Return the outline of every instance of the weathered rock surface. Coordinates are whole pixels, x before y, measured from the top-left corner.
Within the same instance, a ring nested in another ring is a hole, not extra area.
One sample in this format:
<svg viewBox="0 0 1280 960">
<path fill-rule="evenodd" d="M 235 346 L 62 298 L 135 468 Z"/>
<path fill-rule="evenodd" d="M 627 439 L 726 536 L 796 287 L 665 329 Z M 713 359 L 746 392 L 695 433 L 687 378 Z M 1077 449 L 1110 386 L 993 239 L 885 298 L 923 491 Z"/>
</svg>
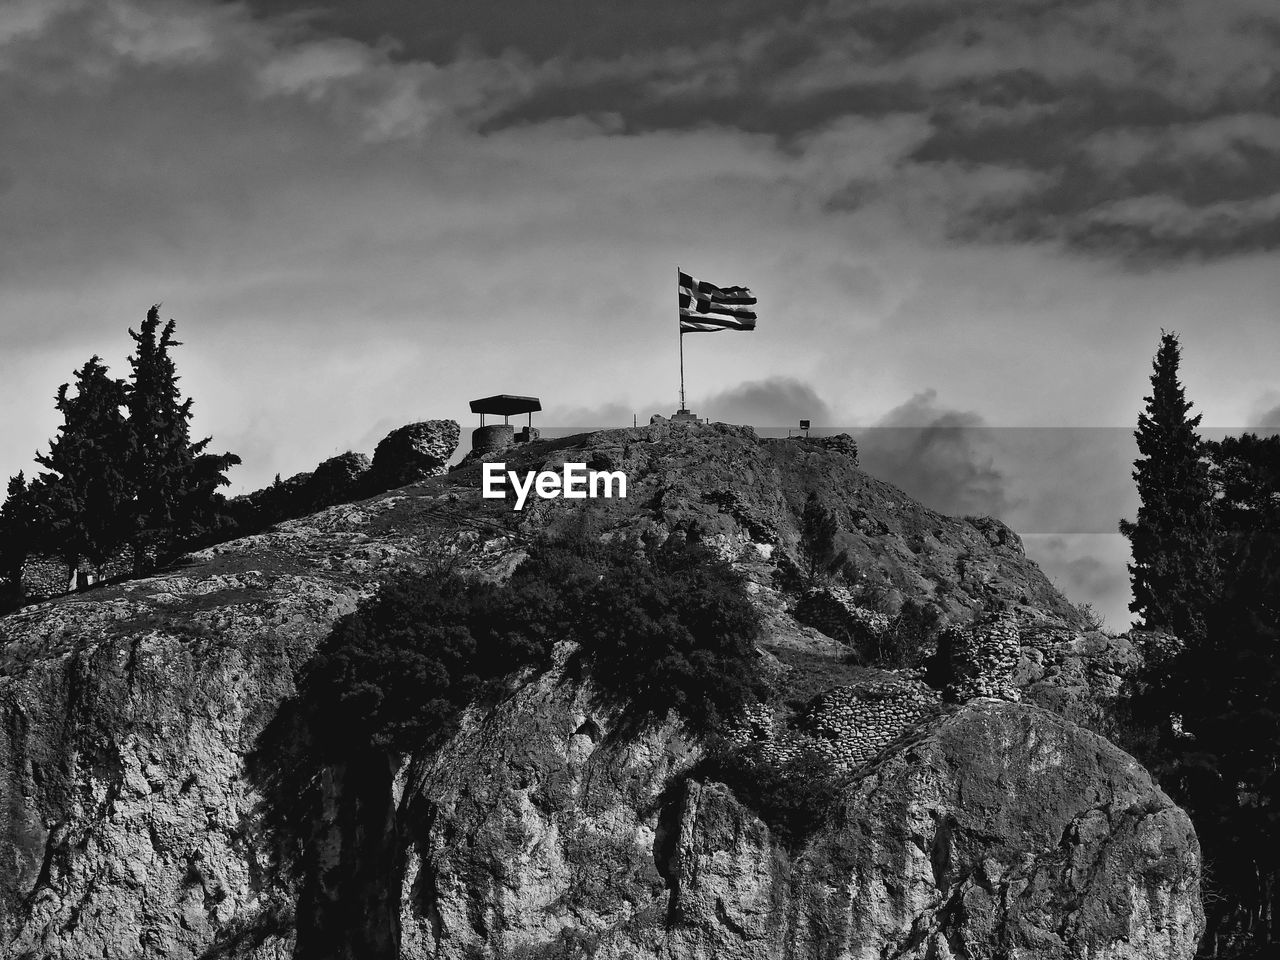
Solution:
<svg viewBox="0 0 1280 960">
<path fill-rule="evenodd" d="M 1102 739 L 1035 707 L 977 700 L 937 725 L 917 743 L 882 762 L 851 786 L 837 818 L 790 861 L 771 844 L 767 830 L 719 784 L 691 784 L 682 808 L 670 915 L 679 919 L 659 931 L 627 930 L 612 935 L 604 956 L 626 956 L 629 942 L 658 957 L 939 958 L 1190 958 L 1201 932 L 1198 847 L 1190 823 L 1132 759 Z"/>
<path fill-rule="evenodd" d="M 389 489 L 444 474 L 448 461 L 458 446 L 460 431 L 458 422 L 450 420 L 431 420 L 409 424 L 393 431 L 380 441 L 375 449 L 372 466 L 372 481 L 381 489 Z"/>
<path fill-rule="evenodd" d="M 408 804 L 416 838 L 404 887 L 405 957 L 437 957 L 582 955 L 612 958 L 959 958 L 1191 958 L 1201 929 L 1198 846 L 1190 823 L 1135 761 L 1106 741 L 1038 707 L 977 700 L 922 730 L 917 739 L 851 781 L 836 817 L 793 856 L 775 842 L 766 826 L 721 784 L 672 778 L 695 761 L 697 751 L 668 727 L 616 744 L 583 691 L 552 676 L 524 689 L 510 702 L 468 725 L 456 740 L 417 772 Z"/>
<path fill-rule="evenodd" d="M 959 621 L 993 596 L 1027 616 L 1067 622 L 1074 612 L 1000 528 L 939 516 L 861 472 L 846 453 L 756 438 L 744 429 L 665 424 L 520 445 L 516 470 L 581 460 L 629 472 L 626 501 L 539 501 L 521 514 L 479 496 L 479 468 L 469 468 L 199 552 L 171 573 L 69 596 L 0 619 L 0 957 L 283 958 L 316 937 L 316 906 L 356 891 L 373 925 L 399 915 L 403 957 L 874 957 L 990 957 L 1189 958 L 1197 929 L 1197 847 L 1187 822 L 1131 760 L 1100 738 L 1034 707 L 977 700 L 856 773 L 839 816 L 793 856 L 721 785 L 681 781 L 702 755 L 674 726 L 625 736 L 595 707 L 589 690 L 560 670 L 520 679 L 500 701 L 470 710 L 457 737 L 390 776 L 386 804 L 354 804 L 342 784 L 369 771 L 332 771 L 332 808 L 311 832 L 312 860 L 330 869 L 316 897 L 304 904 L 264 823 L 264 797 L 245 762 L 294 690 L 295 677 L 335 622 L 395 568 L 436 565 L 443 551 L 477 575 L 500 577 L 522 556 L 519 536 L 591 522 L 601 533 L 682 528 L 707 536 L 746 572 L 766 620 L 760 668 L 790 670 L 809 697 L 839 685 L 842 646 L 795 622 L 772 584 L 777 559 L 793 548 L 803 496 L 815 483 L 834 498 L 860 569 L 906 595 L 928 594 Z"/>
</svg>

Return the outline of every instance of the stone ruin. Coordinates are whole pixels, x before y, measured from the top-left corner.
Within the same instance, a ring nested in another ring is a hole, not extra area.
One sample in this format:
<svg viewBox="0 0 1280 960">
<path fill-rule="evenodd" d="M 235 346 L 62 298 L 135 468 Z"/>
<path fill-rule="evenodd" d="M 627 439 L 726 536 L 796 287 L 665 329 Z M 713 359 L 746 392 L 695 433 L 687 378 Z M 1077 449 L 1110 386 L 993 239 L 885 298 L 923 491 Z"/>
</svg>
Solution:
<svg viewBox="0 0 1280 960">
<path fill-rule="evenodd" d="M 800 623 L 813 627 L 827 636 L 852 646 L 863 638 L 882 635 L 888 631 L 891 619 L 885 614 L 864 608 L 858 605 L 848 590 L 836 587 L 816 587 L 805 591 L 797 601 L 792 611 L 793 617 Z"/>
<path fill-rule="evenodd" d="M 19 595 L 28 603 L 65 594 L 97 583 L 111 581 L 132 576 L 134 571 L 134 553 L 132 547 L 125 547 L 99 568 L 83 561 L 74 565 L 59 557 L 49 554 L 33 554 L 24 561 L 18 586 Z"/>
<path fill-rule="evenodd" d="M 1020 656 L 1020 635 L 1017 617 L 1011 613 L 1003 612 L 985 616 L 968 625 L 948 627 L 939 638 L 937 659 L 939 663 L 944 700 L 950 703 L 961 703 L 980 697 L 988 697 L 1018 702 L 1022 698 L 1013 678 Z"/>
<path fill-rule="evenodd" d="M 938 693 L 908 671 L 884 671 L 882 676 L 833 689 L 815 699 L 798 719 L 795 728 L 779 728 L 767 708 L 761 705 L 748 712 L 732 735 L 738 746 L 758 745 L 761 759 L 776 765 L 785 764 L 808 755 L 823 758 L 834 772 L 845 773 L 862 766 L 914 727 L 939 713 L 941 702 Z"/>
<path fill-rule="evenodd" d="M 941 690 L 926 683 L 920 670 L 875 671 L 875 676 L 827 691 L 814 699 L 791 725 L 779 724 L 768 707 L 759 704 L 745 714 L 731 732 L 730 739 L 738 747 L 756 747 L 762 760 L 779 766 L 807 755 L 822 757 L 835 773 L 848 773 L 868 763 L 889 746 L 943 711 L 945 704 L 956 704 L 982 697 L 1019 701 L 1021 696 L 1013 678 L 1020 656 L 1019 621 L 1010 613 L 985 616 L 972 624 L 948 628 L 939 639 L 938 676 L 942 678 Z"/>
</svg>

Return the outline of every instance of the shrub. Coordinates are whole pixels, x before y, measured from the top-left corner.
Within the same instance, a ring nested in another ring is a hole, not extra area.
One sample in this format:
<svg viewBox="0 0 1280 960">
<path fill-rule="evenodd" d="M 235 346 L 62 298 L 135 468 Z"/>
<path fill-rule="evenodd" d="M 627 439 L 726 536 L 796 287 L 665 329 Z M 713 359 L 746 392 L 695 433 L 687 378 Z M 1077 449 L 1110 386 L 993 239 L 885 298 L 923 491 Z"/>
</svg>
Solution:
<svg viewBox="0 0 1280 960">
<path fill-rule="evenodd" d="M 591 677 L 609 700 L 625 705 L 630 720 L 643 724 L 661 721 L 673 709 L 694 733 L 710 733 L 766 691 L 755 665 L 755 642 L 761 625 L 739 576 L 706 547 L 672 536 L 662 546 L 646 548 L 642 553 L 615 554 L 600 579 L 589 592 L 580 634 Z"/>
<path fill-rule="evenodd" d="M 395 753 L 411 750 L 447 733 L 460 711 L 482 694 L 485 685 L 530 665 L 546 667 L 556 641 L 577 639 L 582 645 L 581 661 L 605 696 L 636 723 L 658 722 L 674 709 L 693 731 L 709 732 L 764 691 L 754 665 L 758 620 L 740 579 L 729 566 L 704 547 L 674 537 L 659 547 L 576 539 L 536 544 L 506 584 L 472 583 L 445 569 L 430 577 L 404 573 L 385 584 L 377 594 L 339 622 L 314 657 L 300 685 L 299 697 L 321 755 L 332 760 L 371 747 Z"/>
<path fill-rule="evenodd" d="M 393 752 L 409 750 L 448 728 L 454 716 L 476 691 L 481 678 L 478 667 L 484 663 L 470 628 L 477 606 L 475 592 L 455 576 L 428 581 L 404 575 L 384 585 L 377 595 L 354 613 L 340 620 L 313 660 L 300 688 L 302 698 L 307 707 L 319 752 L 328 759 L 339 759 L 369 746 Z"/>
<path fill-rule="evenodd" d="M 837 542 L 840 529 L 835 513 L 825 504 L 815 491 L 808 495 L 801 517 L 799 546 L 804 561 L 807 580 L 812 583 L 820 577 L 833 574 L 842 569 L 848 561 L 847 553 L 839 549 Z"/>
<path fill-rule="evenodd" d="M 883 667 L 907 667 L 919 665 L 933 652 L 942 624 L 942 618 L 939 607 L 907 597 L 896 616 L 891 619 L 887 630 L 873 638 L 874 649 L 870 653 L 869 661 Z"/>
</svg>

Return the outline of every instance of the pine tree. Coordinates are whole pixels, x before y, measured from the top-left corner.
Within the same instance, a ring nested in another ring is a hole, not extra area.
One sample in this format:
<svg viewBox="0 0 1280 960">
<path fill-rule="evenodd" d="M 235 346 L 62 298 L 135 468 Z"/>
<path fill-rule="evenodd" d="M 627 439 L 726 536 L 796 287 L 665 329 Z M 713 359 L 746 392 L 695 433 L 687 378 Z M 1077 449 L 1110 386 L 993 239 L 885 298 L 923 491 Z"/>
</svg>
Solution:
<svg viewBox="0 0 1280 960">
<path fill-rule="evenodd" d="M 1170 657 L 1150 660 L 1132 688 L 1126 707 L 1138 741 L 1128 745 L 1159 778 L 1163 788 L 1190 813 L 1208 865 L 1204 956 L 1235 960 L 1275 956 L 1280 942 L 1280 710 L 1280 538 L 1280 439 L 1247 435 L 1210 445 L 1213 454 L 1221 593 L 1205 612 L 1205 630 Z"/>
<path fill-rule="evenodd" d="M 807 577 L 811 583 L 817 579 L 819 575 L 833 572 L 847 560 L 846 554 L 838 549 L 837 538 L 840 528 L 836 516 L 822 501 L 815 491 L 808 495 L 801 517 L 800 532 L 800 547 L 805 561 Z"/>
<path fill-rule="evenodd" d="M 69 394 L 70 384 L 62 384 L 56 395 L 56 408 L 64 418 L 46 456 L 37 454 L 36 461 L 50 472 L 42 474 L 35 485 L 35 525 L 39 542 L 74 568 L 84 559 L 99 570 L 118 554 L 128 541 L 128 517 L 134 496 L 125 467 L 131 440 L 123 410 L 126 401 L 125 382 L 108 377 L 106 368 L 95 355 L 75 375 L 75 396 Z"/>
<path fill-rule="evenodd" d="M 9 594 L 16 600 L 20 596 L 23 567 L 34 546 L 34 507 L 31 490 L 28 486 L 22 471 L 9 479 L 5 501 L 0 508 L 0 580 L 6 581 Z"/>
<path fill-rule="evenodd" d="M 1178 379 L 1180 348 L 1176 334 L 1164 332 L 1153 363 L 1152 394 L 1146 398 L 1146 412 L 1140 413 L 1135 434 L 1140 455 L 1133 472 L 1141 502 L 1135 523 L 1122 519 L 1119 531 L 1131 541 L 1133 562 L 1129 567 L 1134 595 L 1129 609 L 1140 615 L 1146 628 L 1167 630 L 1187 640 L 1203 634 L 1205 612 L 1218 594 L 1219 584 L 1209 471 L 1204 459 L 1205 447 L 1196 432 L 1201 416 L 1187 417 L 1191 406 Z"/>
<path fill-rule="evenodd" d="M 228 482 L 223 472 L 241 460 L 233 454 L 214 455 L 205 452 L 211 437 L 192 443 L 189 429 L 193 399 L 181 397 L 171 348 L 182 345 L 174 338 L 175 322 L 171 319 L 160 329 L 158 306 L 151 307 L 139 331 L 128 330 L 137 348 L 129 360 L 132 370 L 127 396 L 132 444 L 128 471 L 138 493 L 132 517 L 135 568 L 143 573 L 151 560 L 174 552 L 182 543 L 203 533 L 214 521 L 220 497 L 216 491 Z"/>
</svg>

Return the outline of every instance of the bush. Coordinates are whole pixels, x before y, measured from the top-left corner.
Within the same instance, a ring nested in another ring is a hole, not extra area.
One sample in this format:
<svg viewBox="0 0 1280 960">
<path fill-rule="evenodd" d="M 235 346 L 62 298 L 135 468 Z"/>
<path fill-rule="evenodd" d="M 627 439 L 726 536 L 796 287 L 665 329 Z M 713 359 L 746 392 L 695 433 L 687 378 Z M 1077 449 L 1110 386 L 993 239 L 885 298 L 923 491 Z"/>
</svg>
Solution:
<svg viewBox="0 0 1280 960">
<path fill-rule="evenodd" d="M 706 547 L 673 537 L 661 546 L 611 557 L 611 563 L 589 593 L 580 635 L 590 675 L 608 699 L 625 705 L 630 720 L 641 724 L 661 721 L 673 709 L 694 733 L 711 733 L 766 691 L 755 662 L 755 643 L 761 626 L 739 576 Z"/>
<path fill-rule="evenodd" d="M 495 664 L 480 655 L 472 627 L 480 608 L 478 592 L 453 575 L 433 581 L 405 575 L 386 584 L 375 597 L 339 622 L 311 664 L 299 690 L 311 716 L 318 751 L 329 760 L 341 759 L 370 746 L 395 753 L 409 750 L 447 730 L 456 714 L 475 695 L 483 672 L 490 673 Z"/>
<path fill-rule="evenodd" d="M 870 651 L 869 661 L 877 666 L 900 668 L 918 666 L 934 651 L 942 623 L 942 617 L 939 607 L 907 597 L 896 616 L 892 617 L 887 630 L 872 639 L 874 649 Z"/>
<path fill-rule="evenodd" d="M 693 731 L 709 732 L 764 690 L 753 664 L 759 623 L 738 575 L 706 548 L 673 538 L 661 547 L 645 549 L 635 543 L 576 540 L 538 543 L 504 586 L 469 582 L 449 570 L 428 578 L 415 574 L 399 575 L 337 625 L 315 655 L 300 685 L 299 696 L 321 756 L 331 761 L 371 747 L 395 753 L 409 751 L 447 734 L 458 714 L 491 683 L 527 666 L 547 666 L 556 641 L 579 640 L 583 664 L 607 699 L 623 708 L 627 719 L 641 724 L 661 720 L 674 709 Z"/>
</svg>

